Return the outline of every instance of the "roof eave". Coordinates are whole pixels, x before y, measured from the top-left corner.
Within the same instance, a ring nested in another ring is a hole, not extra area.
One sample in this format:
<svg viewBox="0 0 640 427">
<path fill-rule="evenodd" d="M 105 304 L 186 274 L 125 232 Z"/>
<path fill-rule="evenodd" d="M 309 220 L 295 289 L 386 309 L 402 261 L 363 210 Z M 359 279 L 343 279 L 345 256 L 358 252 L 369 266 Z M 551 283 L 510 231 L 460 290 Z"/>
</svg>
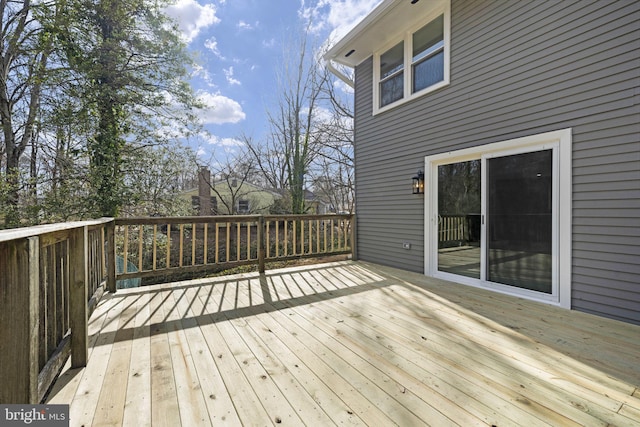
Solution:
<svg viewBox="0 0 640 427">
<path fill-rule="evenodd" d="M 402 39 L 404 31 L 420 23 L 433 12 L 441 8 L 448 0 L 420 0 L 416 1 L 402 0 L 384 0 L 359 23 L 335 44 L 324 56 L 325 60 L 353 68 L 369 58 L 374 52 L 395 41 Z"/>
<path fill-rule="evenodd" d="M 384 0 L 370 13 L 327 51 L 324 56 L 325 61 L 332 61 L 353 68 L 366 58 L 355 58 L 349 59 L 353 54 L 343 54 L 343 51 L 356 40 L 367 30 L 372 27 L 391 6 L 400 0 Z"/>
</svg>

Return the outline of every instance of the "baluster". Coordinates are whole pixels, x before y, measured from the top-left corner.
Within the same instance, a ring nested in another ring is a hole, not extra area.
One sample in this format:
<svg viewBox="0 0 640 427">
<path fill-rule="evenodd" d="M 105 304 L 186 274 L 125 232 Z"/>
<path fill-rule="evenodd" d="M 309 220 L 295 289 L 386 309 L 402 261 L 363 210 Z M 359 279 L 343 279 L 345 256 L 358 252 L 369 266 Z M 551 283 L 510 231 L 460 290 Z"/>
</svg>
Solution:
<svg viewBox="0 0 640 427">
<path fill-rule="evenodd" d="M 157 258 L 157 224 L 154 224 L 153 227 L 152 248 L 152 270 L 156 270 Z"/>
</svg>

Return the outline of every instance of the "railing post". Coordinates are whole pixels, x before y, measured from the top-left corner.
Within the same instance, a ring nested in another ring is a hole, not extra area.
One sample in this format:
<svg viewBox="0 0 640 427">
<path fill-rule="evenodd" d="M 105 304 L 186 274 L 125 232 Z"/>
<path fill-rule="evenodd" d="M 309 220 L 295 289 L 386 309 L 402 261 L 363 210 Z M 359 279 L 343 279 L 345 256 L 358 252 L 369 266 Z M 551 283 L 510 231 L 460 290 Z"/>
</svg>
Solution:
<svg viewBox="0 0 640 427">
<path fill-rule="evenodd" d="M 72 368 L 84 367 L 87 363 L 88 357 L 88 310 L 87 306 L 88 294 L 88 227 L 84 226 L 73 230 L 71 236 L 70 261 L 70 311 L 71 337 L 71 364 Z"/>
<path fill-rule="evenodd" d="M 107 235 L 107 248 L 105 249 L 107 252 L 107 290 L 112 293 L 116 293 L 116 261 L 115 238 L 115 218 L 108 223 L 106 227 Z"/>
<path fill-rule="evenodd" d="M 259 273 L 265 273 L 265 258 L 266 240 L 265 236 L 266 232 L 265 228 L 265 220 L 263 215 L 260 215 L 258 221 L 257 239 L 258 239 L 257 245 L 258 253 L 258 265 Z"/>
<path fill-rule="evenodd" d="M 39 285 L 39 236 L 0 243 L 0 377 L 2 381 L 0 388 L 0 403 L 11 404 L 38 403 L 39 345 L 39 312 L 40 308 Z"/>
<path fill-rule="evenodd" d="M 40 300 L 40 238 L 37 236 L 28 238 L 28 259 L 29 265 L 28 269 L 29 281 L 29 303 L 28 307 L 29 325 L 28 335 L 29 357 L 29 401 L 34 404 L 39 403 L 38 394 L 39 356 L 39 342 Z"/>
<path fill-rule="evenodd" d="M 353 261 L 357 261 L 358 257 L 357 246 L 357 222 L 356 215 L 352 213 L 350 220 L 351 224 L 351 233 L 350 237 L 351 243 L 352 259 Z"/>
</svg>

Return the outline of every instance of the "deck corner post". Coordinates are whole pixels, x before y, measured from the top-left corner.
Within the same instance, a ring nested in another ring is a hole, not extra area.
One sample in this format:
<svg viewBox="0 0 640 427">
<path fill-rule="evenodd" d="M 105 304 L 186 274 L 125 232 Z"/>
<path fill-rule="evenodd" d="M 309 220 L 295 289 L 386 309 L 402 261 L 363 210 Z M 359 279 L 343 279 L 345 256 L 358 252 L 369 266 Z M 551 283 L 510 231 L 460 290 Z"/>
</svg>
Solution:
<svg viewBox="0 0 640 427">
<path fill-rule="evenodd" d="M 40 302 L 40 238 L 35 236 L 0 242 L 0 377 L 2 381 L 0 388 L 0 404 L 38 404 L 39 349 Z"/>
<path fill-rule="evenodd" d="M 70 313 L 71 335 L 71 364 L 72 368 L 84 367 L 87 363 L 88 357 L 88 309 L 87 305 L 88 295 L 88 226 L 83 226 L 73 230 L 71 238 L 70 277 Z"/>
<path fill-rule="evenodd" d="M 107 290 L 112 293 L 116 293 L 116 261 L 115 238 L 115 218 L 112 218 L 110 222 L 108 223 L 106 228 L 107 236 L 107 242 L 106 246 L 107 256 Z"/>
<path fill-rule="evenodd" d="M 265 220 L 264 215 L 260 215 L 258 221 L 257 239 L 258 239 L 257 245 L 258 253 L 258 267 L 259 273 L 265 273 L 265 241 L 266 243 L 265 234 Z"/>
</svg>

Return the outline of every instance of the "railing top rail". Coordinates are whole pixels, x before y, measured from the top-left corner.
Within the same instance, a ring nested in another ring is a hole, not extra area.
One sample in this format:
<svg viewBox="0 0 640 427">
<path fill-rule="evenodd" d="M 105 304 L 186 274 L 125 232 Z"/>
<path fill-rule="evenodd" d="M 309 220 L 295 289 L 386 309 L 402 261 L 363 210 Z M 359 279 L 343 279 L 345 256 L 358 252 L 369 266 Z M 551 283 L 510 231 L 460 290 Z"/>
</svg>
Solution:
<svg viewBox="0 0 640 427">
<path fill-rule="evenodd" d="M 96 220 L 78 221 L 67 222 L 61 223 L 49 224 L 11 229 L 0 231 L 0 242 L 4 242 L 24 238 L 32 237 L 57 232 L 69 230 L 85 226 L 92 226 L 104 224 L 111 222 L 114 218 L 101 218 Z"/>
<path fill-rule="evenodd" d="M 355 215 L 353 214 L 338 214 L 331 213 L 327 214 L 314 214 L 280 215 L 264 215 L 265 220 L 296 219 L 294 220 L 311 219 L 319 219 L 342 218 L 347 219 Z"/>
<path fill-rule="evenodd" d="M 115 225 L 135 225 L 146 224 L 150 225 L 157 224 L 183 224 L 190 223 L 237 222 L 258 221 L 261 216 L 266 220 L 296 220 L 309 219 L 332 218 L 350 218 L 354 214 L 301 214 L 295 215 L 291 214 L 287 215 L 263 215 L 256 214 L 252 215 L 227 215 L 205 216 L 191 216 L 169 217 L 137 217 L 115 218 Z"/>
<path fill-rule="evenodd" d="M 250 221 L 259 219 L 260 215 L 229 215 L 225 216 L 189 216 L 167 217 L 137 217 L 115 218 L 115 225 L 127 225 L 150 224 L 184 223 L 194 223 L 213 222 L 217 221 L 221 222 L 236 221 Z"/>
<path fill-rule="evenodd" d="M 291 215 L 235 215 L 213 216 L 193 216 L 171 217 L 140 217 L 118 218 L 103 218 L 92 220 L 67 222 L 26 227 L 4 230 L 0 230 L 0 242 L 3 242 L 73 229 L 84 226 L 96 226 L 108 223 L 115 220 L 116 225 L 160 224 L 175 223 L 195 223 L 228 222 L 235 222 L 258 221 L 261 216 L 266 220 L 289 220 L 343 218 L 350 218 L 355 214 L 305 214 Z"/>
</svg>

